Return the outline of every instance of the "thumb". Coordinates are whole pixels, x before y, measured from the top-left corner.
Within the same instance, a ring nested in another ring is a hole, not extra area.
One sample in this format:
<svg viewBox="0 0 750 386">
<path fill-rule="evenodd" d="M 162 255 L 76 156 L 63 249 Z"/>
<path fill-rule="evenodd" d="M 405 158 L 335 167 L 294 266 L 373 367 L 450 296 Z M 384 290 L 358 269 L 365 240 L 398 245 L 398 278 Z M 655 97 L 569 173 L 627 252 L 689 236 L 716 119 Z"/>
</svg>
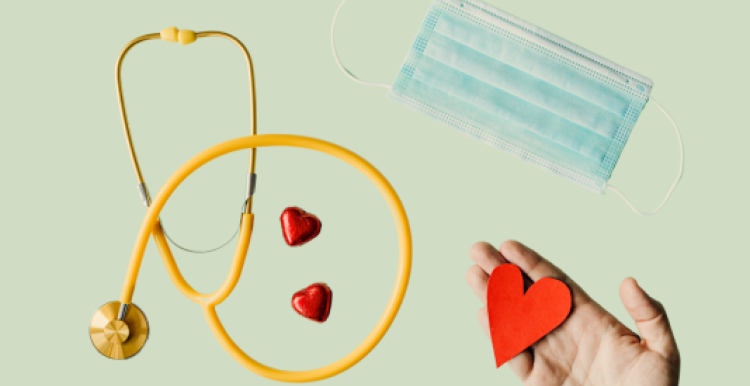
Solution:
<svg viewBox="0 0 750 386">
<path fill-rule="evenodd" d="M 659 353 L 669 359 L 675 359 L 679 357 L 675 339 L 664 308 L 661 303 L 650 297 L 637 283 L 634 278 L 627 278 L 622 283 L 620 287 L 620 297 L 630 316 L 635 320 L 637 328 L 643 339 L 642 343 L 649 349 Z"/>
</svg>

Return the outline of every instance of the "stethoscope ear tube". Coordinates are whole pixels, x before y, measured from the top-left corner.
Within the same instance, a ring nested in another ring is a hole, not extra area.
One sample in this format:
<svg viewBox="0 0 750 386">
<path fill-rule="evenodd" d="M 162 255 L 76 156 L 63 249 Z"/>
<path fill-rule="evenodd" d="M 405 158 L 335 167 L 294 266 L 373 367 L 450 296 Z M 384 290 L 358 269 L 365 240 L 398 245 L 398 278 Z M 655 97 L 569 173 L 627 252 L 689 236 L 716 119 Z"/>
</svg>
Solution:
<svg viewBox="0 0 750 386">
<path fill-rule="evenodd" d="M 220 37 L 231 41 L 240 48 L 246 61 L 249 83 L 250 99 L 251 127 L 250 134 L 257 135 L 257 123 L 256 100 L 253 63 L 250 55 L 243 43 L 233 36 L 224 32 L 214 31 L 196 32 L 188 30 L 179 30 L 175 27 L 168 27 L 157 33 L 147 34 L 134 39 L 125 46 L 118 57 L 116 65 L 116 84 L 120 114 L 130 157 L 137 178 L 139 194 L 143 203 L 148 208 L 151 204 L 151 198 L 144 180 L 132 139 L 124 98 L 121 75 L 123 62 L 125 57 L 133 47 L 145 41 L 159 39 L 169 42 L 179 42 L 183 45 L 191 44 L 199 38 L 210 37 Z M 243 205 L 245 213 L 251 213 L 252 200 L 250 198 L 255 188 L 255 179 L 256 149 L 252 148 L 250 152 L 248 168 L 248 184 L 245 203 Z M 185 251 L 193 253 L 204 253 L 217 250 L 228 244 L 234 236 L 218 247 L 202 250 L 184 247 L 174 241 L 167 235 L 168 239 L 176 246 Z"/>
</svg>

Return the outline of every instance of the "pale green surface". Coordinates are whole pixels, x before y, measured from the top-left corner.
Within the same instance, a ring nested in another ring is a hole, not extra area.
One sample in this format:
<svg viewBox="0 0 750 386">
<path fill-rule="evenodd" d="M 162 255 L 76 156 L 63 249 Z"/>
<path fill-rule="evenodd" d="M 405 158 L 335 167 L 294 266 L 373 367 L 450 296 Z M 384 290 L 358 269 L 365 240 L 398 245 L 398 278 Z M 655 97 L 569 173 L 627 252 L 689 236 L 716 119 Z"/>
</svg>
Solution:
<svg viewBox="0 0 750 386">
<path fill-rule="evenodd" d="M 480 143 L 385 98 L 386 89 L 360 86 L 346 79 L 332 60 L 328 32 L 338 0 L 313 1 L 19 2 L 5 4 L 0 11 L 3 38 L 0 76 L 3 258 L 0 267 L 0 288 L 5 298 L 1 314 L 0 383 L 11 385 L 74 384 L 272 384 L 239 366 L 214 339 L 198 307 L 180 295 L 167 276 L 153 243 L 149 244 L 134 299 L 150 319 L 152 334 L 142 354 L 126 362 L 108 361 L 93 350 L 86 329 L 91 313 L 103 303 L 118 298 L 134 239 L 145 211 L 138 197 L 117 111 L 113 74 L 117 53 L 132 38 L 170 26 L 228 31 L 244 41 L 256 61 L 259 132 L 309 135 L 338 143 L 364 156 L 386 175 L 402 197 L 413 228 L 415 252 L 412 282 L 401 312 L 384 340 L 361 364 L 324 384 L 348 385 L 481 384 L 519 384 L 507 368 L 494 370 L 491 347 L 475 321 L 480 304 L 464 282 L 468 247 L 477 240 L 521 239 L 557 263 L 607 308 L 633 327 L 616 294 L 621 279 L 631 275 L 667 307 L 683 356 L 683 385 L 735 384 L 746 375 L 747 275 L 747 166 L 747 75 L 746 4 L 736 1 L 691 2 L 635 0 L 623 3 L 590 0 L 489 2 L 655 80 L 654 95 L 681 124 L 686 148 L 686 174 L 664 211 L 648 219 L 634 215 L 615 194 L 598 195 Z M 236 291 L 218 311 L 230 333 L 249 354 L 272 366 L 301 370 L 331 362 L 355 347 L 374 325 L 386 302 L 395 279 L 397 241 L 386 203 L 366 179 L 351 168 L 328 157 L 301 150 L 264 149 L 259 152 L 256 228 L 245 273 Z M 246 78 L 240 53 L 228 41 L 202 40 L 190 47 L 151 41 L 136 48 L 125 62 L 125 87 L 131 122 L 145 175 L 153 194 L 176 168 L 204 147 L 248 133 Z M 343 8 L 337 34 L 342 61 L 364 80 L 392 82 L 431 1 L 353 0 Z M 168 204 L 163 215 L 171 235 L 190 246 L 205 247 L 220 243 L 233 232 L 244 191 L 246 153 L 221 158 L 189 179 Z M 654 106 L 647 106 L 610 180 L 645 210 L 657 205 L 674 178 L 678 156 L 673 129 Z M 325 224 L 321 237 L 305 247 L 290 250 L 281 239 L 277 216 L 288 205 L 298 205 L 319 215 Z M 315 281 L 327 281 L 336 293 L 330 321 L 320 326 L 296 316 L 288 305 L 293 292 Z M 232 249 L 209 255 L 176 254 L 186 276 L 198 290 L 211 291 L 224 279 Z"/>
</svg>

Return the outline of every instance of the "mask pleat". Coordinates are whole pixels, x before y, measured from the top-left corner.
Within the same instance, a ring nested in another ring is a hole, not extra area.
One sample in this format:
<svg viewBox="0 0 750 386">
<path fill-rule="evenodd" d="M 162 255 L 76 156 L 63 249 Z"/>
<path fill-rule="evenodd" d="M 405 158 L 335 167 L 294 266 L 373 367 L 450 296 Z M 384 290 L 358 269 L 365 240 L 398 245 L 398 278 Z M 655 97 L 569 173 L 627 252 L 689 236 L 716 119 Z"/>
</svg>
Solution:
<svg viewBox="0 0 750 386">
<path fill-rule="evenodd" d="M 564 89 L 600 107 L 622 116 L 626 114 L 632 96 L 616 88 L 601 82 L 573 68 L 535 50 L 479 26 L 468 23 L 448 13 L 443 13 L 435 26 L 434 31 L 485 54 L 486 55 L 516 68 L 520 68 L 531 75 L 551 84 Z"/>
<path fill-rule="evenodd" d="M 444 111 L 451 117 L 441 115 L 441 119 L 448 123 L 459 120 L 473 128 L 467 132 L 466 127 L 461 127 L 462 131 L 478 139 L 496 146 L 499 145 L 493 140 L 496 138 L 524 149 L 534 149 L 534 152 L 521 152 L 518 156 L 523 159 L 537 158 L 547 160 L 562 160 L 559 165 L 569 169 L 578 170 L 588 174 L 594 174 L 600 166 L 600 163 L 562 145 L 556 144 L 552 145 L 548 139 L 534 132 L 503 119 L 487 111 L 478 109 L 472 104 L 445 92 L 437 91 L 434 87 L 418 81 L 414 81 L 410 84 L 408 92 L 416 101 L 428 101 L 431 107 L 437 110 Z M 573 180 L 582 176 L 565 175 Z M 548 167 L 553 166 L 551 162 L 546 161 Z"/>
<path fill-rule="evenodd" d="M 535 105 L 459 71 L 447 66 L 428 57 L 424 57 L 415 71 L 414 78 L 424 83 L 472 104 L 493 114 L 497 117 L 534 132 L 549 140 L 556 142 L 596 161 L 601 162 L 611 140 Z"/>
<path fill-rule="evenodd" d="M 461 44 L 440 34 L 434 34 L 424 50 L 424 55 L 434 59 L 455 69 L 540 107 L 607 138 L 612 138 L 624 117 L 604 109 L 588 100 L 582 98 L 556 86 L 488 56 L 467 46 Z"/>
</svg>

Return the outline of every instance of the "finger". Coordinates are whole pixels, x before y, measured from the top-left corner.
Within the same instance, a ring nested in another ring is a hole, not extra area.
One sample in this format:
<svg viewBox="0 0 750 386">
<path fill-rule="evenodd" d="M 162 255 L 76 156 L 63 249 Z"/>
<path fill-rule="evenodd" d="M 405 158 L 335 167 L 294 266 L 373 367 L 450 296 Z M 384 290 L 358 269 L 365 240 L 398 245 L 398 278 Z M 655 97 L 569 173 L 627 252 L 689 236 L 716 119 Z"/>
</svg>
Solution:
<svg viewBox="0 0 750 386">
<path fill-rule="evenodd" d="M 466 273 L 466 281 L 477 296 L 482 302 L 482 303 L 486 305 L 487 299 L 487 289 L 489 277 L 485 271 L 481 267 L 474 265 L 469 268 Z"/>
<path fill-rule="evenodd" d="M 477 242 L 471 247 L 469 252 L 471 259 L 489 275 L 498 266 L 508 262 L 497 249 L 488 243 L 484 242 Z"/>
<path fill-rule="evenodd" d="M 491 340 L 491 335 L 489 323 L 488 312 L 487 307 L 482 307 L 479 311 L 478 317 L 480 326 L 481 326 L 487 337 Z"/>
<path fill-rule="evenodd" d="M 531 371 L 533 364 L 533 357 L 528 348 L 507 362 L 511 370 L 520 380 L 525 381 L 528 377 Z M 488 312 L 486 306 L 480 309 L 478 316 L 480 324 L 488 338 L 491 340 L 491 334 L 489 325 Z"/>
<path fill-rule="evenodd" d="M 679 354 L 671 327 L 664 308 L 661 303 L 650 297 L 637 283 L 634 278 L 626 278 L 622 283 L 620 287 L 620 296 L 623 303 L 629 314 L 634 320 L 645 345 L 651 350 L 655 351 L 672 360 L 679 361 Z"/>
<path fill-rule="evenodd" d="M 503 257 L 509 262 L 517 266 L 535 282 L 542 278 L 547 277 L 558 279 L 567 285 L 571 291 L 574 304 L 581 304 L 586 301 L 590 300 L 587 294 L 571 279 L 560 269 L 542 257 L 536 252 L 519 242 L 513 240 L 509 240 L 502 243 L 499 249 Z"/>
<path fill-rule="evenodd" d="M 524 383 L 529 376 L 533 367 L 533 356 L 530 349 L 526 349 L 508 362 L 509 366 L 515 375 Z"/>
<path fill-rule="evenodd" d="M 562 279 L 566 277 L 565 273 L 542 257 L 534 251 L 519 242 L 513 240 L 509 240 L 502 243 L 500 247 L 500 253 L 510 262 L 516 265 L 523 271 L 535 282 L 544 277 L 550 277 L 558 279 Z"/>
</svg>

